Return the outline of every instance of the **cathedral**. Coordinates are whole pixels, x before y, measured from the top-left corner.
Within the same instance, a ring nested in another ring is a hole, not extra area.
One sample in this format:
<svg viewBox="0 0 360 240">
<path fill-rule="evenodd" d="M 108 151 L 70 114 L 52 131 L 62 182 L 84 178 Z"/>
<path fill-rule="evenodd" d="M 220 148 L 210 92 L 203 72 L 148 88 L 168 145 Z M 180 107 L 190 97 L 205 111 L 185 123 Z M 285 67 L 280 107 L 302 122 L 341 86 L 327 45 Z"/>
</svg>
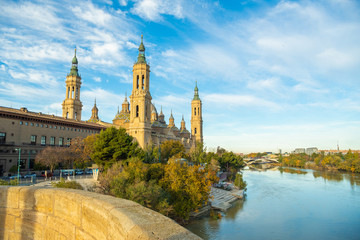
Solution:
<svg viewBox="0 0 360 240">
<path fill-rule="evenodd" d="M 135 138 L 141 147 L 144 148 L 150 144 L 159 145 L 163 142 L 169 140 L 177 140 L 182 142 L 188 151 L 195 146 L 196 142 L 203 142 L 202 102 L 199 97 L 198 88 L 196 84 L 194 91 L 194 96 L 191 102 L 191 131 L 186 129 L 184 118 L 182 118 L 180 129 L 176 126 L 172 111 L 167 125 L 164 114 L 161 109 L 159 114 L 154 104 L 151 103 L 152 97 L 150 91 L 150 67 L 146 60 L 145 53 L 145 47 L 143 43 L 143 36 L 141 36 L 141 42 L 138 49 L 139 53 L 136 61 L 133 67 L 133 85 L 131 94 L 128 100 L 126 95 L 122 105 L 121 112 L 119 109 L 112 122 L 108 123 L 104 122 L 99 119 L 98 109 L 95 101 L 91 117 L 87 122 L 101 125 L 105 127 L 121 127 L 126 129 L 127 133 Z M 70 72 L 66 78 L 66 97 L 62 104 L 63 113 L 62 114 L 63 118 L 81 121 L 82 104 L 80 100 L 81 77 L 78 72 L 78 62 L 75 49 L 75 54 L 72 60 L 72 66 Z"/>
</svg>

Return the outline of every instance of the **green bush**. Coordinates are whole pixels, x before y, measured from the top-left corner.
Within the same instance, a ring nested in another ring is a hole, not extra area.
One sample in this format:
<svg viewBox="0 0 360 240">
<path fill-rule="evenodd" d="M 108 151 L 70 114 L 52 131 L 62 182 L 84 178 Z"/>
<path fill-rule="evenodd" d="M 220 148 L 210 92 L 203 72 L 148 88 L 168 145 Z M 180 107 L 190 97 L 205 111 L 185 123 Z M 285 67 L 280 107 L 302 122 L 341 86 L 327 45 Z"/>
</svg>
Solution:
<svg viewBox="0 0 360 240">
<path fill-rule="evenodd" d="M 14 179 L 9 182 L 4 180 L 1 180 L 0 178 L 0 185 L 9 185 L 14 186 L 19 185 L 19 183 L 17 179 Z"/>
<path fill-rule="evenodd" d="M 242 174 L 238 172 L 236 175 L 235 182 L 234 180 L 234 185 L 238 187 L 240 190 L 245 189 L 247 185 L 246 181 L 243 180 L 243 178 Z"/>
<path fill-rule="evenodd" d="M 65 179 L 61 178 L 59 182 L 53 182 L 51 183 L 53 187 L 60 188 L 65 188 L 78 189 L 83 190 L 83 188 L 78 182 L 74 181 L 65 181 Z"/>
</svg>

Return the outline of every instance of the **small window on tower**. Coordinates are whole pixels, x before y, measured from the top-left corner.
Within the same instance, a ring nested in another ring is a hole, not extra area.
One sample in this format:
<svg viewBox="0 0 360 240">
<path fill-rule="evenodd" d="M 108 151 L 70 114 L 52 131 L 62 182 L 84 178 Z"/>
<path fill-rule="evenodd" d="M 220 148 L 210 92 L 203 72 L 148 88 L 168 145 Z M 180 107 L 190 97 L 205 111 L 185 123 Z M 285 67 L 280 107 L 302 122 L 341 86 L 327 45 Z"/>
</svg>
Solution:
<svg viewBox="0 0 360 240">
<path fill-rule="evenodd" d="M 139 106 L 137 104 L 136 109 L 136 117 L 139 117 Z"/>
<path fill-rule="evenodd" d="M 198 133 L 197 132 L 197 129 L 195 127 L 194 129 L 194 134 Z"/>
<path fill-rule="evenodd" d="M 77 112 L 75 112 L 75 117 L 73 118 L 77 119 Z"/>
<path fill-rule="evenodd" d="M 194 115 L 196 115 L 196 108 L 194 108 Z"/>
<path fill-rule="evenodd" d="M 142 75 L 142 89 L 144 89 L 144 75 Z"/>
<path fill-rule="evenodd" d="M 198 115 L 200 115 L 199 112 L 199 106 L 198 109 Z"/>
<path fill-rule="evenodd" d="M 137 87 L 135 88 L 139 89 L 139 75 L 137 75 Z"/>
</svg>

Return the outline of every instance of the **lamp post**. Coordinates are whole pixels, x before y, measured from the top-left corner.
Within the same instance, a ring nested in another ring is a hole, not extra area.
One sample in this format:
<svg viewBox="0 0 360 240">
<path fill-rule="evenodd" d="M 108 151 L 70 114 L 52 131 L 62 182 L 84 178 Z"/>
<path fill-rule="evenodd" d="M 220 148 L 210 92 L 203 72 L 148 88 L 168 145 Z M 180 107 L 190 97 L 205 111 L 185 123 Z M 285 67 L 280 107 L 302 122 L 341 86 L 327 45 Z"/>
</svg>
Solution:
<svg viewBox="0 0 360 240">
<path fill-rule="evenodd" d="M 14 150 L 18 150 L 19 152 L 18 167 L 18 175 L 17 176 L 18 182 L 20 182 L 19 177 L 20 179 L 19 169 L 20 171 L 20 164 L 21 152 L 21 148 L 17 148 Z"/>
</svg>

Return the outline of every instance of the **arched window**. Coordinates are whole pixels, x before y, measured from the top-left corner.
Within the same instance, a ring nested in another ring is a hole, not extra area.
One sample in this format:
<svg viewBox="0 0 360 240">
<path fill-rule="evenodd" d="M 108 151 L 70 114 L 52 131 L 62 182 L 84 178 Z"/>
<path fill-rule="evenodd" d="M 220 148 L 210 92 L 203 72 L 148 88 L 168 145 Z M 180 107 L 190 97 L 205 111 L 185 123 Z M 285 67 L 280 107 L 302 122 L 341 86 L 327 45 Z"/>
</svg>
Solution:
<svg viewBox="0 0 360 240">
<path fill-rule="evenodd" d="M 137 75 L 137 87 L 135 88 L 139 89 L 139 75 Z"/>
<path fill-rule="evenodd" d="M 67 96 L 67 98 L 70 98 L 70 87 L 68 87 Z"/>
<path fill-rule="evenodd" d="M 142 89 L 144 89 L 144 75 L 142 75 Z"/>
<path fill-rule="evenodd" d="M 136 117 L 139 117 L 139 106 L 137 104 L 136 109 Z"/>
<path fill-rule="evenodd" d="M 75 91 L 73 86 L 72 88 L 72 95 L 71 93 L 72 97 L 70 98 L 74 98 Z"/>
<path fill-rule="evenodd" d="M 198 109 L 198 115 L 200 115 L 199 112 L 199 106 Z"/>
<path fill-rule="evenodd" d="M 78 96 L 79 88 L 76 88 L 76 99 L 80 98 Z"/>
<path fill-rule="evenodd" d="M 196 108 L 194 108 L 194 115 L 196 115 Z"/>
<path fill-rule="evenodd" d="M 67 111 L 66 116 L 67 119 L 69 115 L 69 114 Z"/>
<path fill-rule="evenodd" d="M 194 134 L 198 133 L 197 132 L 197 129 L 195 127 L 194 129 Z"/>
<path fill-rule="evenodd" d="M 75 112 L 74 119 L 77 119 L 77 112 Z"/>
</svg>

